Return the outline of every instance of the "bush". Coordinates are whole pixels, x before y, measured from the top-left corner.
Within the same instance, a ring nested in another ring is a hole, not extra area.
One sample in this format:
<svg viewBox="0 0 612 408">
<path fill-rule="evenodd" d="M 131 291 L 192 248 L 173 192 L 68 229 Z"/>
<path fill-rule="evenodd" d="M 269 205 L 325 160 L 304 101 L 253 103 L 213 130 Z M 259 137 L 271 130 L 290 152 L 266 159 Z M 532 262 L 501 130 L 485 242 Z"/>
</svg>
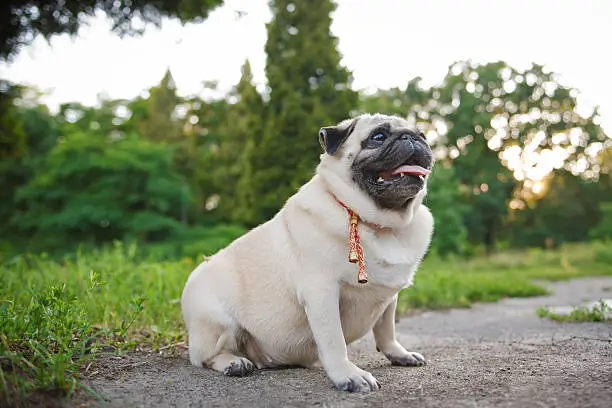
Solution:
<svg viewBox="0 0 612 408">
<path fill-rule="evenodd" d="M 207 226 L 188 228 L 179 231 L 164 242 L 159 243 L 149 244 L 143 247 L 142 253 L 146 258 L 153 259 L 172 259 L 189 258 L 201 260 L 203 255 L 210 256 L 226 246 L 239 236 L 243 235 L 246 231 L 245 227 L 233 225 L 216 225 L 214 226 Z"/>
</svg>

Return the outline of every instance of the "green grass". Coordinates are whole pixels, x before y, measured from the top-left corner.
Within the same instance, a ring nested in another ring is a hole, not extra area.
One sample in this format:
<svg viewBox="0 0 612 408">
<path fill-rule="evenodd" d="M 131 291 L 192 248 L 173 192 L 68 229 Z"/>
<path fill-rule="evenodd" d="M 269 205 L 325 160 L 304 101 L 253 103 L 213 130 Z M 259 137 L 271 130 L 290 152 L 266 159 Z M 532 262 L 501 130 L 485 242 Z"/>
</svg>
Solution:
<svg viewBox="0 0 612 408">
<path fill-rule="evenodd" d="M 543 287 L 534 282 L 538 280 L 556 281 L 586 276 L 605 275 L 612 275 L 612 251 L 609 243 L 594 242 L 587 244 L 578 244 L 566 245 L 555 251 L 536 249 L 503 252 L 487 257 L 480 257 L 470 260 L 427 258 L 417 272 L 413 286 L 401 292 L 398 304 L 399 314 L 411 309 L 429 308 L 438 309 L 453 307 L 468 307 L 474 302 L 485 302 L 496 301 L 508 297 L 525 297 L 542 295 L 548 293 Z"/>
<path fill-rule="evenodd" d="M 559 314 L 552 312 L 546 307 L 539 307 L 537 310 L 537 315 L 541 317 L 547 317 L 553 320 L 561 322 L 603 322 L 612 319 L 609 317 L 612 312 L 612 308 L 604 301 L 600 299 L 599 303 L 589 307 L 582 306 L 574 307 L 569 314 Z"/>
<path fill-rule="evenodd" d="M 29 397 L 42 393 L 69 397 L 76 389 L 85 388 L 80 381 L 80 372 L 104 350 L 120 353 L 135 347 L 157 349 L 184 341 L 184 331 L 180 308 L 180 295 L 186 279 L 203 254 L 172 261 L 143 260 L 136 245 L 117 245 L 96 251 L 82 251 L 73 256 L 58 260 L 44 255 L 23 255 L 0 263 L 0 406 L 26 405 Z M 430 308 L 467 307 L 475 301 L 493 301 L 509 296 L 532 296 L 547 293 L 531 279 L 565 279 L 589 275 L 612 275 L 612 263 L 607 245 L 594 243 L 567 246 L 555 251 L 534 250 L 499 254 L 486 259 L 482 258 L 466 261 L 454 259 L 448 261 L 429 256 L 417 273 L 414 286 L 400 294 L 400 312 L 415 308 Z"/>
<path fill-rule="evenodd" d="M 43 256 L 23 256 L 0 266 L 0 369 L 0 406 L 13 406 L 25 401 L 35 390 L 69 396 L 78 388 L 83 388 L 79 381 L 79 370 L 89 361 L 95 359 L 102 345 L 120 352 L 143 342 L 148 347 L 156 348 L 179 341 L 183 335 L 179 299 L 184 282 L 195 264 L 193 259 L 168 262 L 143 261 L 136 258 L 136 246 L 124 247 L 117 243 L 115 247 L 91 253 L 78 253 L 74 258 L 55 261 Z"/>
</svg>

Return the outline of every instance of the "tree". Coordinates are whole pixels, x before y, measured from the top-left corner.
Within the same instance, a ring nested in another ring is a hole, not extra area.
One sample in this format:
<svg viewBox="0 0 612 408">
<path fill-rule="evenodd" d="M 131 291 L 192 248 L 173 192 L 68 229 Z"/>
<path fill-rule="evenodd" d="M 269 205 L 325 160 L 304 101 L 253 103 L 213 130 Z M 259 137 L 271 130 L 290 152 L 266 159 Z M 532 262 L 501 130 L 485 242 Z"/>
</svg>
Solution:
<svg viewBox="0 0 612 408">
<path fill-rule="evenodd" d="M 86 106 L 77 102 L 70 102 L 61 104 L 56 119 L 61 134 L 66 134 L 73 133 L 77 130 L 87 134 L 106 137 L 118 137 L 122 134 L 136 131 L 137 129 L 132 126 L 133 121 L 127 121 L 130 116 L 129 101 L 120 99 L 114 100 L 100 99 L 98 107 L 90 106 Z"/>
<path fill-rule="evenodd" d="M 414 119 L 423 128 L 427 128 L 428 123 L 423 119 L 431 119 L 431 109 L 427 109 L 433 103 L 435 104 L 431 88 L 424 88 L 420 85 L 422 80 L 419 76 L 409 81 L 404 90 L 396 87 L 388 90 L 380 89 L 372 94 L 361 94 L 359 111 L 365 113 L 380 113 Z"/>
<path fill-rule="evenodd" d="M 11 88 L 12 96 L 3 107 L 0 122 L 0 203 L 0 217 L 3 221 L 0 225 L 0 241 L 6 240 L 5 243 L 12 247 L 18 246 L 16 230 L 7 222 L 18 208 L 15 201 L 15 194 L 18 188 L 28 182 L 32 177 L 37 166 L 49 150 L 56 144 L 59 135 L 56 121 L 50 114 L 47 107 L 39 104 L 37 100 L 31 100 L 25 105 L 23 99 L 30 90 L 24 87 L 19 86 Z"/>
<path fill-rule="evenodd" d="M 23 121 L 23 127 L 26 138 L 26 157 L 31 161 L 39 161 L 57 144 L 60 134 L 60 129 L 58 125 L 56 117 L 52 115 L 47 106 L 38 103 L 34 106 L 20 108 Z M 31 163 L 30 166 L 34 169 L 39 163 Z"/>
<path fill-rule="evenodd" d="M 605 143 L 602 149 L 598 154 L 598 163 L 600 167 L 599 179 L 602 184 L 603 188 L 609 193 L 608 199 L 612 200 L 612 138 L 608 140 L 607 146 Z"/>
<path fill-rule="evenodd" d="M 168 68 L 159 85 L 150 89 L 148 98 L 145 103 L 146 108 L 145 117 L 140 118 L 139 128 L 142 135 L 149 140 L 155 141 L 178 142 L 182 135 L 182 124 L 175 115 L 177 107 L 181 102 L 181 98 L 177 95 L 175 83 Z"/>
<path fill-rule="evenodd" d="M 134 23 L 135 20 L 160 26 L 163 17 L 176 18 L 182 23 L 199 22 L 206 18 L 211 10 L 222 4 L 223 0 L 159 0 L 139 1 L 127 0 L 121 1 L 99 0 L 39 0 L 35 2 L 28 0 L 3 0 L 0 4 L 0 59 L 8 59 L 18 52 L 21 47 L 32 42 L 37 35 L 41 35 L 47 39 L 57 34 L 67 33 L 72 35 L 77 33 L 80 26 L 86 22 L 86 17 L 93 17 L 98 10 L 104 12 L 113 22 L 112 30 L 120 35 L 132 35 L 141 34 L 144 30 Z"/>
<path fill-rule="evenodd" d="M 435 165 L 428 183 L 428 193 L 426 199 L 426 204 L 430 209 L 434 217 L 435 223 L 434 234 L 432 242 L 432 249 L 438 254 L 444 257 L 449 254 L 463 254 L 465 250 L 465 246 L 467 235 L 467 229 L 464 223 L 464 218 L 468 212 L 468 207 L 463 203 L 459 186 L 454 170 L 449 161 L 438 163 Z"/>
<path fill-rule="evenodd" d="M 610 139 L 607 144 L 604 143 L 604 147 L 598 154 L 598 162 L 601 167 L 601 171 L 599 175 L 599 181 L 597 185 L 597 200 L 599 203 L 599 208 L 601 215 L 600 220 L 596 227 L 589 231 L 589 238 L 594 239 L 601 239 L 612 240 L 612 147 L 606 147 L 612 145 L 612 139 Z"/>
<path fill-rule="evenodd" d="M 589 239 L 606 240 L 612 240 L 612 202 L 604 202 L 599 205 L 599 209 L 601 216 L 599 222 L 593 229 L 589 230 L 588 235 Z"/>
<path fill-rule="evenodd" d="M 172 168 L 172 149 L 162 144 L 157 144 L 131 136 L 114 139 L 94 137 L 82 133 L 64 134 L 64 141 L 56 145 L 37 169 L 34 178 L 16 192 L 20 210 L 13 214 L 11 222 L 23 235 L 31 238 L 30 249 L 68 249 L 77 242 L 93 244 L 106 243 L 116 239 L 138 238 L 143 241 L 161 240 L 180 227 L 179 216 L 181 197 L 184 193 L 182 177 Z"/>
<path fill-rule="evenodd" d="M 124 127 L 128 129 L 136 129 L 140 135 L 152 142 L 165 143 L 173 147 L 174 154 L 173 159 L 174 169 L 184 176 L 188 183 L 184 185 L 185 190 L 180 197 L 186 197 L 188 184 L 194 185 L 189 181 L 193 179 L 194 170 L 192 153 L 189 139 L 185 137 L 184 130 L 188 107 L 183 99 L 178 96 L 174 80 L 168 68 L 158 86 L 149 89 L 149 96 L 145 99 L 139 98 L 130 105 L 134 110 L 129 120 L 125 122 Z M 182 201 L 180 205 L 182 215 L 181 219 L 184 225 L 189 222 L 189 210 L 186 202 Z"/>
<path fill-rule="evenodd" d="M 593 178 L 595 161 L 589 159 L 588 151 L 608 138 L 597 124 L 598 114 L 596 109 L 588 118 L 576 114 L 576 92 L 559 84 L 554 74 L 535 64 L 525 71 L 518 71 L 501 62 L 478 65 L 468 62 L 459 62 L 451 66 L 442 86 L 433 92 L 440 96 L 436 109 L 446 122 L 448 131 L 443 138 L 449 156 L 454 159 L 453 166 L 466 192 L 465 199 L 471 209 L 466 219 L 472 241 L 484 244 L 489 253 L 502 236 L 502 227 L 510 205 L 518 206 L 517 201 L 524 201 L 525 195 L 534 184 L 533 177 L 542 177 L 554 169 L 564 168 L 576 175 L 581 174 Z"/>
<path fill-rule="evenodd" d="M 184 175 L 194 196 L 194 206 L 189 209 L 189 220 L 198 219 L 198 223 L 213 223 L 218 221 L 218 215 L 215 211 L 219 202 L 219 186 L 214 176 L 219 170 L 217 165 L 218 155 L 221 143 L 227 133 L 229 104 L 226 99 L 220 99 L 204 101 L 196 97 L 186 99 L 183 103 L 187 109 L 184 136 L 181 143 L 177 145 L 175 163 L 180 173 Z"/>
<path fill-rule="evenodd" d="M 14 158 L 22 156 L 25 152 L 25 146 L 26 142 L 23 127 L 23 118 L 18 114 L 15 102 L 20 96 L 23 88 L 19 86 L 14 86 L 7 81 L 0 79 L 0 161 L 4 161 L 10 158 Z"/>
<path fill-rule="evenodd" d="M 242 76 L 232 95 L 239 100 L 229 108 L 226 133 L 221 140 L 215 167 L 215 179 L 220 197 L 219 210 L 222 216 L 229 221 L 251 226 L 255 217 L 253 213 L 257 201 L 255 193 L 251 187 L 251 182 L 253 175 L 253 156 L 260 144 L 262 138 L 265 110 L 264 104 L 261 96 L 252 82 L 253 78 L 249 61 L 246 61 L 242 69 Z"/>
<path fill-rule="evenodd" d="M 269 219 L 298 188 L 311 177 L 321 151 L 316 138 L 320 127 L 336 123 L 348 117 L 350 112 L 357 106 L 357 93 L 350 88 L 352 78 L 350 72 L 340 65 L 340 54 L 336 48 L 337 38 L 330 34 L 331 13 L 336 6 L 329 0 L 272 0 L 271 5 L 274 18 L 267 26 L 268 38 L 265 48 L 267 55 L 266 72 L 270 91 L 269 114 L 261 146 L 257 150 L 251 188 L 257 192 L 258 199 L 254 212 L 259 222 Z"/>
<path fill-rule="evenodd" d="M 0 80 L 0 203 L 0 217 L 3 221 L 0 224 L 0 236 L 9 236 L 9 227 L 5 221 L 14 212 L 14 205 L 13 200 L 15 192 L 23 179 L 24 173 L 22 164 L 23 158 L 27 150 L 27 140 L 24 128 L 23 117 L 17 108 L 14 103 L 21 93 L 22 87 L 11 87 L 8 82 Z"/>
<path fill-rule="evenodd" d="M 441 85 L 427 89 L 421 88 L 419 78 L 410 81 L 405 91 L 396 88 L 362 96 L 360 111 L 379 111 L 405 116 L 425 132 L 438 158 L 451 159 L 457 182 L 461 185 L 462 201 L 470 210 L 464 215 L 470 241 L 477 245 L 483 245 L 490 253 L 500 239 L 508 238 L 509 228 L 505 228 L 507 221 L 522 218 L 518 212 L 527 206 L 532 211 L 540 197 L 535 190 L 543 185 L 541 179 L 554 170 L 564 169 L 573 177 L 607 180 L 607 167 L 604 154 L 598 161 L 593 153 L 612 144 L 598 124 L 598 109 L 586 116 L 580 116 L 576 111 L 576 91 L 560 84 L 554 74 L 535 64 L 523 71 L 517 71 L 502 61 L 481 65 L 460 61 L 451 65 Z"/>
<path fill-rule="evenodd" d="M 560 168 L 548 177 L 546 194 L 541 198 L 521 211 L 512 220 L 512 239 L 514 244 L 521 247 L 530 246 L 556 246 L 566 242 L 576 242 L 586 240 L 589 236 L 589 231 L 599 224 L 602 215 L 597 192 L 600 186 L 591 180 L 586 180 L 575 176 L 569 171 Z"/>
</svg>

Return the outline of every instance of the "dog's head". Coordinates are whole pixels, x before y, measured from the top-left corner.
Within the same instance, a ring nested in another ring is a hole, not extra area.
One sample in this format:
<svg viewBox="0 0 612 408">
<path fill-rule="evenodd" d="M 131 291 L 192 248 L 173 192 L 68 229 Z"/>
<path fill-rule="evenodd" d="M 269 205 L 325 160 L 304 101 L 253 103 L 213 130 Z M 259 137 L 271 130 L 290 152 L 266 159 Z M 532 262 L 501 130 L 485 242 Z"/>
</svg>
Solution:
<svg viewBox="0 0 612 408">
<path fill-rule="evenodd" d="M 422 199 L 426 192 L 427 178 L 434 164 L 433 154 L 422 132 L 409 126 L 407 121 L 399 117 L 378 114 L 374 115 L 362 115 L 351 120 L 346 120 L 335 126 L 320 128 L 319 141 L 325 152 L 322 157 L 322 166 L 336 173 L 345 182 L 353 182 L 381 209 L 403 211 L 417 198 Z"/>
</svg>

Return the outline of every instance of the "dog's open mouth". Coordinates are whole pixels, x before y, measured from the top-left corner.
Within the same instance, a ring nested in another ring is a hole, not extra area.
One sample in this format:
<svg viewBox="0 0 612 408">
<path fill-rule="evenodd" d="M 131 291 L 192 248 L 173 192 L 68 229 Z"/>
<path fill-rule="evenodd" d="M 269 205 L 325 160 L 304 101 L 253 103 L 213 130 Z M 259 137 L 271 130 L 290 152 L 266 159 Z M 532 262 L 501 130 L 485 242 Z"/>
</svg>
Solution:
<svg viewBox="0 0 612 408">
<path fill-rule="evenodd" d="M 377 183 L 388 183 L 397 181 L 407 176 L 414 176 L 420 178 L 422 181 L 431 171 L 421 166 L 416 165 L 412 165 L 404 164 L 392 170 L 389 170 L 378 173 L 377 178 Z"/>
</svg>

